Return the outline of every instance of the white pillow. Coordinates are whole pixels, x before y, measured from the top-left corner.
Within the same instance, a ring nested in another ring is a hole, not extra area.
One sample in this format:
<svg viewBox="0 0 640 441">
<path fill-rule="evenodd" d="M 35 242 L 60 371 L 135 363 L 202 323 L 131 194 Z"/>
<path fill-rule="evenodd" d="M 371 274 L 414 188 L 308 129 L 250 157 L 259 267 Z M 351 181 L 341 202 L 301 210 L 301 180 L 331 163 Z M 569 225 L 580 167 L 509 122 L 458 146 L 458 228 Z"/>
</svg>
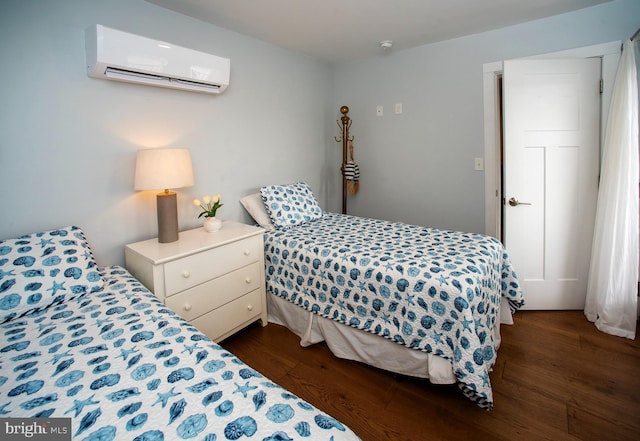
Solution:
<svg viewBox="0 0 640 441">
<path fill-rule="evenodd" d="M 275 227 L 272 222 L 266 209 L 260 193 L 255 193 L 246 196 L 240 199 L 240 202 L 245 209 L 260 226 L 268 230 L 275 230 Z"/>
<path fill-rule="evenodd" d="M 303 182 L 299 182 L 294 184 L 265 186 L 260 189 L 260 194 L 270 218 L 277 229 L 283 230 L 291 227 L 309 222 L 322 217 L 323 213 L 309 185 Z"/>
</svg>

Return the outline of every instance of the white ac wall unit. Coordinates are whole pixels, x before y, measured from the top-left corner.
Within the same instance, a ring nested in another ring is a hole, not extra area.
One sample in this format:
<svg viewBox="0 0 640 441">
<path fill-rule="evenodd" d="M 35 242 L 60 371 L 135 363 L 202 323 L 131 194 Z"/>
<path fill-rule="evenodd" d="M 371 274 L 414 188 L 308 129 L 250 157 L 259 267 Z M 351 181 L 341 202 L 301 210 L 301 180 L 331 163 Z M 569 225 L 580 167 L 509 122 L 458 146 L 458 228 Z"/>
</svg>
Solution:
<svg viewBox="0 0 640 441">
<path fill-rule="evenodd" d="M 86 42 L 87 72 L 90 77 L 135 83 L 163 87 L 215 94 L 221 93 L 229 86 L 230 66 L 229 59 L 124 32 L 95 24 L 86 30 Z"/>
</svg>

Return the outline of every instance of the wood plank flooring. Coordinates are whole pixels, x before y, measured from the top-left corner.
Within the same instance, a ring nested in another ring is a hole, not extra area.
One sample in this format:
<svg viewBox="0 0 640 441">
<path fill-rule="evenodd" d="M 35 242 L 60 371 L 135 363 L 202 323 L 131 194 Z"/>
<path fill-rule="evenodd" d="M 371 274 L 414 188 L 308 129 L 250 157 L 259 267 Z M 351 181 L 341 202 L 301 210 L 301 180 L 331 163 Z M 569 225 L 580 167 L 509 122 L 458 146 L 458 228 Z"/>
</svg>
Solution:
<svg viewBox="0 0 640 441">
<path fill-rule="evenodd" d="M 299 338 L 285 328 L 271 323 L 265 327 L 255 324 L 222 342 L 223 346 L 258 371 L 346 424 L 365 441 L 396 440 L 640 440 L 640 328 L 634 341 L 599 332 L 581 311 L 553 312 L 522 311 L 515 314 L 513 326 L 502 326 L 502 342 L 491 378 L 494 396 L 494 409 L 489 412 L 479 409 L 464 397 L 456 386 L 435 386 L 424 380 L 395 375 L 359 363 L 335 358 L 324 343 L 305 348 L 299 347 Z"/>
</svg>

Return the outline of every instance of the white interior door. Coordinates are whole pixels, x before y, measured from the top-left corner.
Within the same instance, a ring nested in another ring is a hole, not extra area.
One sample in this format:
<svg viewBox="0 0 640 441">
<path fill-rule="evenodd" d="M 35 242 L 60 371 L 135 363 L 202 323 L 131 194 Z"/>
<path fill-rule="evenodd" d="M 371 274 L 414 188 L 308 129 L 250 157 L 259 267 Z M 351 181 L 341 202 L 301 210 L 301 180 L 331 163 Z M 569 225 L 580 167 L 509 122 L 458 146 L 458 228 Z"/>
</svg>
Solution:
<svg viewBox="0 0 640 441">
<path fill-rule="evenodd" d="M 504 241 L 519 277 L 525 295 L 526 309 L 584 309 L 596 204 L 599 167 L 599 132 L 601 60 L 597 58 L 562 60 L 517 60 L 505 61 L 503 82 L 504 98 Z"/>
</svg>

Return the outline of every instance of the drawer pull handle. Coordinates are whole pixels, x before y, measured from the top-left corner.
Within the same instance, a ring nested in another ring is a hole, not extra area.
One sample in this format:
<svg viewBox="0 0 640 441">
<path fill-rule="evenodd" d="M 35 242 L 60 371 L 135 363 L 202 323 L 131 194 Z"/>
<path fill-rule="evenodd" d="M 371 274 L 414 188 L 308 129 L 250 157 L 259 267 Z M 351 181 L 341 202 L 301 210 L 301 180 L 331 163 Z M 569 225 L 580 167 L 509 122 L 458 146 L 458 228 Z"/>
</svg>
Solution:
<svg viewBox="0 0 640 441">
<path fill-rule="evenodd" d="M 186 311 L 190 311 L 192 309 L 192 305 L 187 303 L 188 304 L 184 304 L 183 309 Z"/>
<path fill-rule="evenodd" d="M 247 304 L 247 309 L 250 311 L 254 310 L 253 309 L 253 307 L 250 303 L 248 306 Z"/>
<path fill-rule="evenodd" d="M 185 279 L 190 277 L 190 272 L 187 270 L 183 270 L 182 275 L 183 279 L 184 277 Z"/>
<path fill-rule="evenodd" d="M 245 283 L 250 284 L 252 281 L 251 277 L 246 277 L 245 279 Z"/>
<path fill-rule="evenodd" d="M 244 250 L 243 254 L 246 256 L 249 256 L 251 253 L 251 251 L 249 250 Z"/>
</svg>

